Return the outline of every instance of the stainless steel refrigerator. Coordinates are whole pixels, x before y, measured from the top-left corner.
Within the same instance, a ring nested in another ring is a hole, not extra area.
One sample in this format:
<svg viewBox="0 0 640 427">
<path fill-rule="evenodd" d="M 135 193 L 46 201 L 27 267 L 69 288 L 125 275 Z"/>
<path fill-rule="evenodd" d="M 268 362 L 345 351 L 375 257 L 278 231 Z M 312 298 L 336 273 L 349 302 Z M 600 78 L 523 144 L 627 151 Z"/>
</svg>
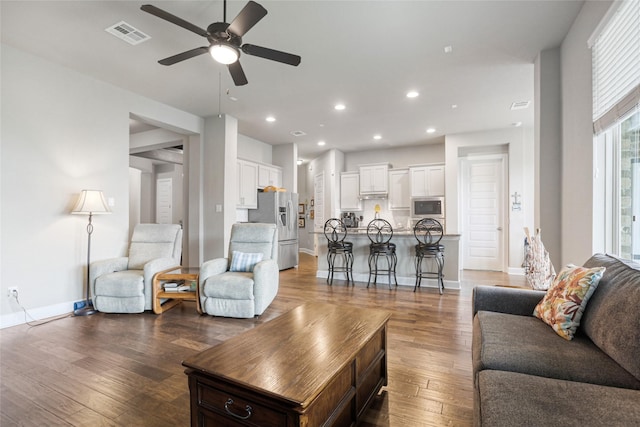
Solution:
<svg viewBox="0 0 640 427">
<path fill-rule="evenodd" d="M 291 268 L 298 265 L 298 227 L 297 220 L 298 194 L 286 192 L 260 192 L 258 195 L 258 209 L 248 209 L 248 216 L 249 222 L 260 223 L 275 223 L 277 227 L 279 243 L 278 264 L 280 270 Z"/>
</svg>

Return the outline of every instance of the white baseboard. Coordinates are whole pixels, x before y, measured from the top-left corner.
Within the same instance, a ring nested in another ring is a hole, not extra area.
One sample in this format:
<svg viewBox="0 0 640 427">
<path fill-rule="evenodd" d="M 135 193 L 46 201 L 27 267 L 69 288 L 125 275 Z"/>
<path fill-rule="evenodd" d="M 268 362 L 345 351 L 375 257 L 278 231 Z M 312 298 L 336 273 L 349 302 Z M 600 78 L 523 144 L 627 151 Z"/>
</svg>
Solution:
<svg viewBox="0 0 640 427">
<path fill-rule="evenodd" d="M 316 255 L 313 250 L 305 248 L 300 248 L 299 251 L 300 252 L 313 256 L 317 256 Z"/>
<path fill-rule="evenodd" d="M 415 277 L 397 276 L 397 282 L 399 286 L 406 286 L 415 287 Z M 354 281 L 367 283 L 369 278 L 368 273 L 356 273 L 352 275 Z M 444 280 L 444 285 L 445 289 L 449 289 L 460 290 L 460 284 L 458 281 Z M 437 280 L 431 279 L 423 279 L 421 282 L 421 287 L 438 288 Z M 316 276 L 318 278 L 326 279 L 328 276 L 328 271 L 324 270 L 318 270 Z M 334 280 L 346 280 L 345 272 L 334 273 Z M 388 285 L 388 279 L 383 277 L 378 277 L 378 284 Z"/>
<path fill-rule="evenodd" d="M 516 268 L 512 267 L 509 267 L 507 273 L 510 275 L 515 275 L 524 276 L 524 268 L 520 267 Z"/>
<path fill-rule="evenodd" d="M 74 302 L 68 302 L 32 309 L 26 309 L 30 316 L 26 316 L 26 321 L 25 321 L 25 312 L 15 304 L 11 306 L 17 310 L 12 313 L 4 314 L 0 316 L 0 329 L 14 326 L 24 324 L 28 322 L 36 322 L 41 320 L 66 314 L 70 314 L 73 312 Z"/>
</svg>

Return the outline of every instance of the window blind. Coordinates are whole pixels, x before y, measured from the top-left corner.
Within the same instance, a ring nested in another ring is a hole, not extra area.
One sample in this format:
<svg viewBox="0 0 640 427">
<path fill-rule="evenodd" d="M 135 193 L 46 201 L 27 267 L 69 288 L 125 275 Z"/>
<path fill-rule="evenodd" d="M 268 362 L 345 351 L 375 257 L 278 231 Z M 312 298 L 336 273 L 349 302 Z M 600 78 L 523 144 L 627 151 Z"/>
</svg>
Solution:
<svg viewBox="0 0 640 427">
<path fill-rule="evenodd" d="M 598 133 L 605 129 L 616 121 L 640 102 L 640 0 L 623 0 L 614 14 L 594 41 L 592 49 L 593 73 L 593 110 L 594 132 Z"/>
</svg>

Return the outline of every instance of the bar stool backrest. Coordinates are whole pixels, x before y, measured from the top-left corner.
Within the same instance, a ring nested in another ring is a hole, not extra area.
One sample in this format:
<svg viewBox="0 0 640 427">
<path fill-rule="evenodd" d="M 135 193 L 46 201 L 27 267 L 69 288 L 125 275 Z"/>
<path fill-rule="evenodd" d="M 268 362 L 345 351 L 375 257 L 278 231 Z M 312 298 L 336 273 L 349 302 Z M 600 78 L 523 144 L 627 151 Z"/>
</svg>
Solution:
<svg viewBox="0 0 640 427">
<path fill-rule="evenodd" d="M 337 218 L 331 218 L 325 222 L 324 227 L 324 234 L 327 239 L 329 244 L 339 243 L 343 242 L 347 235 L 347 228 L 341 220 Z"/>
<path fill-rule="evenodd" d="M 384 244 L 388 243 L 391 239 L 393 235 L 393 229 L 390 223 L 383 219 L 374 219 L 368 224 L 367 229 L 367 235 L 370 241 L 374 244 Z"/>
<path fill-rule="evenodd" d="M 429 246 L 433 246 L 438 245 L 443 236 L 443 228 L 440 222 L 431 218 L 422 218 L 414 227 L 414 235 L 420 245 Z"/>
</svg>

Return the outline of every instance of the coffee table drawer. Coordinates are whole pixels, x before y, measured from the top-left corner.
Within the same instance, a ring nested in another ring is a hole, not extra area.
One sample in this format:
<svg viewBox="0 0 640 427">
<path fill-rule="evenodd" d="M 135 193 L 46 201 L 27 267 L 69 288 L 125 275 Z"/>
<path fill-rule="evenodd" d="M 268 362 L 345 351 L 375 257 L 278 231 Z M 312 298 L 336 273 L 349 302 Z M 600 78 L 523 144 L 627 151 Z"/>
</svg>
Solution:
<svg viewBox="0 0 640 427">
<path fill-rule="evenodd" d="M 220 414 L 220 416 L 234 421 L 239 425 L 252 426 L 277 426 L 286 425 L 286 421 L 287 417 L 285 413 L 264 406 L 231 393 L 211 387 L 198 381 L 197 387 L 198 401 L 198 405 L 204 409 Z"/>
</svg>

